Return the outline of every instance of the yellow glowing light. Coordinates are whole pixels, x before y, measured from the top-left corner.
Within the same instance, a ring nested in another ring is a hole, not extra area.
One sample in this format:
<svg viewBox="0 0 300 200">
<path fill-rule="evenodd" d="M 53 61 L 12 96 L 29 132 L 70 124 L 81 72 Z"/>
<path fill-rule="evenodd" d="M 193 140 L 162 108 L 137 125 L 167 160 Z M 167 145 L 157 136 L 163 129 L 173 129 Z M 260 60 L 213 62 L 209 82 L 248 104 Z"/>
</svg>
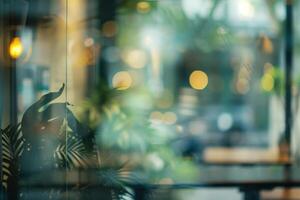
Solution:
<svg viewBox="0 0 300 200">
<path fill-rule="evenodd" d="M 23 45 L 21 39 L 18 37 L 14 37 L 9 46 L 9 53 L 12 58 L 15 59 L 19 58 L 20 56 L 23 52 Z"/>
<path fill-rule="evenodd" d="M 208 77 L 206 73 L 202 71 L 199 70 L 195 70 L 197 71 L 192 72 L 189 78 L 189 82 L 192 88 L 196 89 L 197 90 L 202 90 L 206 88 L 208 84 Z"/>
<path fill-rule="evenodd" d="M 264 91 L 268 91 L 268 92 L 272 90 L 274 87 L 274 80 L 273 76 L 267 73 L 267 74 L 264 75 L 261 80 L 261 87 Z"/>
<path fill-rule="evenodd" d="M 125 71 L 120 71 L 122 72 L 117 72 L 113 77 L 112 81 L 113 87 L 118 89 L 119 90 L 125 90 L 131 87 L 133 82 L 132 78 L 129 72 Z"/>
<path fill-rule="evenodd" d="M 137 11 L 141 13 L 145 13 L 149 12 L 149 11 L 151 8 L 150 4 L 147 2 L 144 1 L 137 3 L 137 4 L 136 8 L 137 6 Z"/>
<path fill-rule="evenodd" d="M 126 63 L 127 64 L 131 67 L 136 69 L 143 68 L 146 64 L 147 60 L 147 56 L 145 52 L 141 50 L 136 49 L 134 50 L 133 50 L 126 52 L 122 55 L 123 59 Z"/>
</svg>

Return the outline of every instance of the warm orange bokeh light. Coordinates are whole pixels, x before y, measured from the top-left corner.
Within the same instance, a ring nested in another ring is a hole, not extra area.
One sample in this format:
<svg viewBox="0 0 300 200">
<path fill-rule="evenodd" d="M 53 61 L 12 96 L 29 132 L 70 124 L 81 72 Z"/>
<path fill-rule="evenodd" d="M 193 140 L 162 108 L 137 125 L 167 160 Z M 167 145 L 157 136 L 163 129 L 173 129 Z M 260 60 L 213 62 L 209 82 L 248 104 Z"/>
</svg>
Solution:
<svg viewBox="0 0 300 200">
<path fill-rule="evenodd" d="M 15 59 L 19 58 L 23 51 L 23 45 L 21 39 L 18 37 L 14 37 L 9 46 L 9 53 L 11 57 L 11 58 Z"/>
<path fill-rule="evenodd" d="M 202 71 L 198 70 L 192 72 L 189 78 L 189 80 L 191 87 L 197 90 L 202 90 L 206 88 L 208 84 L 208 77 L 206 73 Z"/>
<path fill-rule="evenodd" d="M 131 87 L 133 82 L 132 78 L 129 72 L 125 71 L 120 71 L 122 72 L 118 72 L 113 76 L 112 83 L 113 87 L 118 89 L 119 90 L 125 90 Z"/>
</svg>

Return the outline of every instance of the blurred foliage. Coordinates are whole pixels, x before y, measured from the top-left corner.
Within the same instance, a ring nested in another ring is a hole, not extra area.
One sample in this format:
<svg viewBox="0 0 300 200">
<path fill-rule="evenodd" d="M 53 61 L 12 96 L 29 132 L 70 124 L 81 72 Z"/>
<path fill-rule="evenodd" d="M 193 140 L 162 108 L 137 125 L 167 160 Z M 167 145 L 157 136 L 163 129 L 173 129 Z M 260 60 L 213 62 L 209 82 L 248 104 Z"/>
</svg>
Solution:
<svg viewBox="0 0 300 200">
<path fill-rule="evenodd" d="M 140 171 L 142 175 L 140 178 L 144 177 L 158 181 L 159 179 L 168 178 L 174 180 L 182 178 L 187 179 L 192 179 L 197 177 L 197 168 L 195 164 L 188 159 L 175 154 L 171 146 L 171 142 L 176 136 L 175 126 L 152 123 L 149 119 L 151 108 L 144 108 L 142 103 L 139 107 L 138 102 L 131 101 L 131 103 L 126 100 L 136 98 L 143 98 L 145 101 L 153 101 L 151 96 L 142 93 L 140 97 L 138 91 L 140 90 L 134 88 L 130 91 L 122 92 L 112 88 L 109 93 L 118 93 L 118 95 L 112 95 L 112 99 L 108 101 L 93 101 L 96 99 L 100 100 L 105 93 L 99 90 L 107 90 L 108 87 L 98 86 L 94 95 L 99 95 L 92 100 L 88 100 L 85 104 L 85 109 L 84 113 L 97 112 L 97 118 L 90 119 L 90 128 L 94 129 L 96 138 L 96 142 L 101 153 L 100 154 L 103 159 L 101 164 L 108 165 L 118 165 L 126 163 L 133 172 Z"/>
<path fill-rule="evenodd" d="M 89 169 L 96 170 L 98 176 L 98 180 L 105 188 L 101 199 L 112 200 L 124 199 L 127 196 L 131 195 L 130 191 L 125 187 L 125 182 L 128 181 L 128 172 L 122 165 L 117 165 L 107 168 L 100 163 L 99 153 L 95 145 L 94 133 L 85 125 L 78 121 L 68 107 L 71 105 L 66 102 L 58 103 L 53 101 L 60 97 L 64 90 L 64 84 L 58 91 L 45 94 L 25 111 L 21 123 L 15 126 L 9 126 L 3 130 L 1 128 L 3 159 L 1 165 L 3 173 L 1 179 L 2 184 L 1 189 L 7 192 L 8 198 L 13 198 L 18 195 L 16 189 L 20 178 L 24 178 L 23 176 L 36 174 L 50 170 L 51 172 L 55 173 L 55 169 L 71 170 L 78 169 Z M 78 183 L 76 187 L 82 190 L 90 188 L 87 184 L 82 184 Z M 23 194 L 24 198 L 28 198 L 27 194 Z M 101 97 L 101 103 L 106 102 Z M 49 187 L 49 193 L 51 193 L 51 188 Z M 51 194 L 48 198 L 51 199 Z"/>
<path fill-rule="evenodd" d="M 274 83 L 273 89 L 269 91 L 266 92 L 268 93 L 273 93 L 277 95 L 282 96 L 284 95 L 284 84 L 285 84 L 284 70 L 278 67 L 273 67 L 264 74 L 269 74 L 273 77 Z"/>
<path fill-rule="evenodd" d="M 205 18 L 199 16 L 195 16 L 195 18 L 191 19 L 185 14 L 180 2 L 176 3 L 168 2 L 160 2 L 158 7 L 152 7 L 148 14 L 143 14 L 135 12 L 122 13 L 122 17 L 118 19 L 120 28 L 118 38 L 118 43 L 120 47 L 139 46 L 141 41 L 141 35 L 138 33 L 143 33 L 143 29 L 147 29 L 147 27 L 152 27 L 164 33 L 164 43 L 173 44 L 177 48 L 196 48 L 205 52 L 209 52 L 218 49 L 226 48 L 231 45 L 233 45 L 236 40 L 234 33 L 225 20 L 213 20 L 213 15 L 221 1 L 217 0 L 213 0 L 213 5 L 210 9 L 208 16 Z M 134 7 L 132 6 L 137 3 L 131 2 L 132 7 L 124 5 L 121 9 Z M 132 23 L 125 23 L 129 21 Z M 151 6 L 153 3 L 151 0 Z M 187 31 L 181 31 L 183 30 L 189 30 Z"/>
<path fill-rule="evenodd" d="M 273 77 L 274 83 L 272 90 L 268 91 L 264 91 L 267 93 L 275 94 L 279 96 L 284 96 L 285 86 L 285 74 L 283 69 L 275 66 L 266 72 L 265 73 L 265 74 L 269 74 Z M 300 77 L 299 75 L 293 77 L 292 84 L 293 90 L 297 90 L 297 92 L 300 88 Z M 299 93 L 298 91 L 297 94 Z"/>
</svg>

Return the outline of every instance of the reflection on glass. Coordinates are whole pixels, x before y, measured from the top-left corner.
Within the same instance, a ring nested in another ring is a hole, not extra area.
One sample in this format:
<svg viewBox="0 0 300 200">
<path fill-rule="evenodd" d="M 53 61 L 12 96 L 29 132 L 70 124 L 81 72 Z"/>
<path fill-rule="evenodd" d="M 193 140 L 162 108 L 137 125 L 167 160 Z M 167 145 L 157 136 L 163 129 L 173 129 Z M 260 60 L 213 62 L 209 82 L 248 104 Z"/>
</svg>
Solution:
<svg viewBox="0 0 300 200">
<path fill-rule="evenodd" d="M 65 1 L 39 1 L 35 4 L 27 0 L 28 9 L 18 4 L 13 5 L 3 2 L 5 12 L 1 12 L 1 46 L 4 53 L 0 56 L 1 64 L 1 88 L 4 92 L 0 100 L 2 147 L 3 179 L 2 184 L 6 191 L 19 190 L 16 194 L 4 193 L 8 195 L 18 195 L 23 198 L 54 199 L 65 198 L 92 199 L 100 196 L 109 199 L 121 199 L 134 194 L 130 185 L 144 182 L 164 185 L 197 181 L 201 174 L 200 165 L 227 162 L 223 157 L 236 154 L 231 149 L 239 149 L 237 155 L 244 155 L 244 147 L 273 156 L 265 162 L 284 161 L 277 150 L 283 139 L 284 125 L 284 48 L 282 23 L 285 19 L 283 12 L 284 6 L 282 1 L 236 0 L 221 1 L 217 0 L 135 1 Z M 297 117 L 298 103 L 298 80 L 296 71 L 293 83 L 293 99 Z M 36 193 L 30 187 L 41 186 L 44 180 L 46 192 Z M 100 185 L 102 189 L 94 190 L 92 184 Z M 297 152 L 299 148 L 295 142 L 293 151 Z M 84 190 L 79 195 L 74 188 Z M 249 158 L 241 162 L 255 162 Z M 294 132 L 298 130 L 295 121 Z M 299 60 L 296 52 L 295 61 Z M 230 162 L 237 162 L 234 157 Z"/>
</svg>

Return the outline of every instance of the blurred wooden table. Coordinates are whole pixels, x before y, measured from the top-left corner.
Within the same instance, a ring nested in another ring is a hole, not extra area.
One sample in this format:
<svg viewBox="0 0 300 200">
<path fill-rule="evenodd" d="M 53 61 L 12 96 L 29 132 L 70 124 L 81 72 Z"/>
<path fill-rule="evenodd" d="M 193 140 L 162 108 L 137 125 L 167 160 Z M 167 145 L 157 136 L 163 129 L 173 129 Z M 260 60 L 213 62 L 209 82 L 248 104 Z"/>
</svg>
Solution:
<svg viewBox="0 0 300 200">
<path fill-rule="evenodd" d="M 172 181 L 168 183 L 161 183 L 161 179 L 157 179 L 153 180 L 149 177 L 140 179 L 134 172 L 130 182 L 125 185 L 134 191 L 134 200 L 143 200 L 147 199 L 147 195 L 156 190 L 171 190 L 186 189 L 209 188 L 237 188 L 244 196 L 243 200 L 263 200 L 268 199 L 277 200 L 277 197 L 288 200 L 298 194 L 295 189 L 300 187 L 300 166 L 286 165 L 282 166 L 278 165 L 232 166 L 214 165 L 203 165 L 198 166 L 199 171 L 192 180 L 188 180 L 184 177 Z M 99 170 L 78 170 L 64 170 L 52 171 L 45 171 L 20 178 L 18 186 L 23 195 L 28 191 L 44 191 L 57 189 L 62 191 L 72 189 L 73 192 L 80 191 L 81 194 L 99 191 L 106 188 L 99 176 Z M 81 190 L 79 186 L 88 186 L 85 190 Z M 272 190 L 277 188 L 290 189 L 288 190 Z M 107 187 L 114 188 L 113 184 Z M 99 195 L 94 198 L 98 199 Z M 116 185 L 116 188 L 120 187 Z"/>
<path fill-rule="evenodd" d="M 280 164 L 291 164 L 292 162 L 290 158 L 286 155 L 282 155 L 279 150 L 274 148 L 270 149 L 266 148 L 235 148 L 213 147 L 209 147 L 204 150 L 203 159 L 204 163 L 208 164 L 227 165 L 237 165 L 241 164 L 250 165 L 266 165 L 271 164 L 269 165 Z"/>
<path fill-rule="evenodd" d="M 135 200 L 146 200 L 148 194 L 155 190 L 164 189 L 172 190 L 183 189 L 212 188 L 237 188 L 244 195 L 243 200 L 269 200 L 290 199 L 299 194 L 295 189 L 300 187 L 300 166 L 294 166 L 288 157 L 281 156 L 277 149 L 249 148 L 230 148 L 210 147 L 205 150 L 204 155 L 204 163 L 199 165 L 198 169 L 200 173 L 195 175 L 194 180 L 173 180 L 168 184 L 149 178 L 136 179 L 136 182 L 129 183 L 126 185 L 134 191 L 133 195 Z M 45 172 L 40 174 L 34 174 L 34 176 L 30 176 L 19 183 L 19 187 L 32 189 L 59 188 L 72 188 L 79 185 L 89 185 L 91 190 L 94 188 L 99 189 L 103 188 L 101 180 L 97 178 L 96 171 L 83 170 L 78 172 L 74 171 L 58 171 L 50 173 Z M 283 188 L 280 190 L 273 190 L 277 188 Z"/>
</svg>

